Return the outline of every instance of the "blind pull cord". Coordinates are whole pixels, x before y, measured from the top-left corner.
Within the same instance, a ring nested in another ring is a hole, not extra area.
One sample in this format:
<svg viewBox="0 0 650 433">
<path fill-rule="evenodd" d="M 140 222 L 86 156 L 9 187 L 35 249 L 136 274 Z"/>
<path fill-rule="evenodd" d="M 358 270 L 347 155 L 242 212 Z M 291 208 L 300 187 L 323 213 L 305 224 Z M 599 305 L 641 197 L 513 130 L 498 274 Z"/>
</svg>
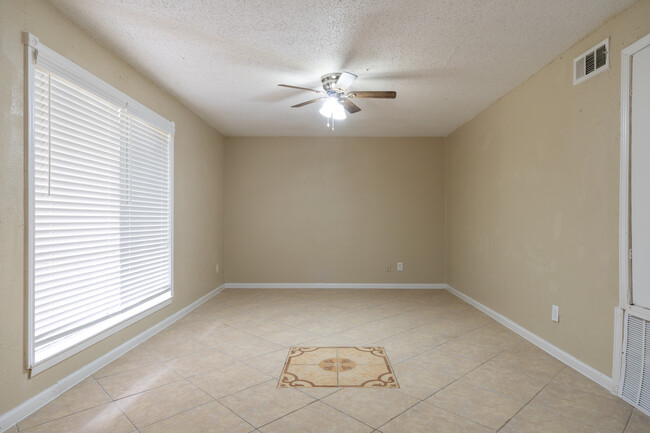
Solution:
<svg viewBox="0 0 650 433">
<path fill-rule="evenodd" d="M 48 74 L 48 196 L 51 196 L 51 75 Z"/>
</svg>

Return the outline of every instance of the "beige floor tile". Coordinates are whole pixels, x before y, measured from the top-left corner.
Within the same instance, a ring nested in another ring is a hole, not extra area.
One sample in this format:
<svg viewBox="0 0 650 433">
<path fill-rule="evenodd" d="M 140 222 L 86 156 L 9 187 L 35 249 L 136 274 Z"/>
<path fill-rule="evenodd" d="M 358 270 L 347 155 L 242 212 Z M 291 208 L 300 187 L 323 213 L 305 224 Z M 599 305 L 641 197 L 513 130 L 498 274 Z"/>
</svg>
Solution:
<svg viewBox="0 0 650 433">
<path fill-rule="evenodd" d="M 439 319 L 431 323 L 415 328 L 411 331 L 418 332 L 418 331 L 422 332 L 439 335 L 450 337 L 457 337 L 467 333 L 481 326 L 471 322 L 465 322 L 455 319 Z"/>
<path fill-rule="evenodd" d="M 260 428 L 263 433 L 368 433 L 372 432 L 372 428 L 360 422 L 321 402 L 316 402 Z"/>
<path fill-rule="evenodd" d="M 264 339 L 276 344 L 280 345 L 284 347 L 298 346 L 304 341 L 314 338 L 316 336 L 311 332 L 306 331 L 296 328 L 292 328 L 268 334 L 264 336 Z"/>
<path fill-rule="evenodd" d="M 511 418 L 523 407 L 525 403 L 521 401 L 512 399 L 481 389 L 461 381 L 456 381 L 426 400 L 427 402 L 476 422 L 477 423 L 491 428 L 497 430 L 502 426 Z"/>
<path fill-rule="evenodd" d="M 279 332 L 289 329 L 291 328 L 282 322 L 270 320 L 268 318 L 260 316 L 250 316 L 245 318 L 238 318 L 234 320 L 225 320 L 225 323 L 233 327 L 257 336 L 263 336 Z"/>
<path fill-rule="evenodd" d="M 115 403 L 133 423 L 139 429 L 153 423 L 187 410 L 205 404 L 211 400 L 210 396 L 191 384 L 184 381 L 174 383 L 117 400 Z"/>
<path fill-rule="evenodd" d="M 424 327 L 420 327 L 409 330 L 391 337 L 389 339 L 398 339 L 407 343 L 419 346 L 427 350 L 440 345 L 450 340 L 455 337 L 446 336 L 438 334 L 434 334 L 426 330 L 426 326 Z"/>
<path fill-rule="evenodd" d="M 408 410 L 385 425 L 379 428 L 382 433 L 490 433 L 495 431 L 486 427 L 434 406 L 425 402 L 423 402 Z"/>
<path fill-rule="evenodd" d="M 488 364 L 484 364 L 466 375 L 461 380 L 472 385 L 515 399 L 526 402 L 533 398 L 541 389 L 549 383 L 549 379 L 543 379 L 515 370 L 508 370 L 494 367 Z"/>
<path fill-rule="evenodd" d="M 238 329 L 228 326 L 223 326 L 211 330 L 195 337 L 195 340 L 203 344 L 208 348 L 217 348 L 229 344 L 240 342 L 253 336 L 250 334 Z"/>
<path fill-rule="evenodd" d="M 619 432 L 623 430 L 632 411 L 632 407 L 620 399 L 612 399 L 575 389 L 568 388 L 557 384 L 551 383 L 538 394 L 528 405 L 532 408 L 552 412 L 560 416 L 595 427 Z"/>
<path fill-rule="evenodd" d="M 247 433 L 253 430 L 253 427 L 247 423 L 217 402 L 211 402 L 155 423 L 140 430 L 141 433 L 179 433 L 183 432 L 218 433 Z"/>
<path fill-rule="evenodd" d="M 171 325 L 168 329 L 186 334 L 189 337 L 195 339 L 208 334 L 218 328 L 225 326 L 225 325 L 221 320 L 217 320 L 210 318 L 201 318 L 201 316 L 196 316 L 188 315 Z"/>
<path fill-rule="evenodd" d="M 500 433 L 600 433 L 611 432 L 610 430 L 602 429 L 563 417 L 553 413 L 536 409 L 526 406 L 511 420 L 500 430 Z"/>
<path fill-rule="evenodd" d="M 315 399 L 294 389 L 288 388 L 277 388 L 277 383 L 274 379 L 220 399 L 219 402 L 230 409 L 245 420 L 256 427 L 259 427 L 277 419 L 289 413 L 301 408 L 314 401 Z"/>
<path fill-rule="evenodd" d="M 332 368 L 327 370 L 318 365 L 304 364 L 290 364 L 285 370 L 280 378 L 279 387 L 334 387 L 338 386 L 336 365 L 332 365 Z"/>
<path fill-rule="evenodd" d="M 215 398 L 220 398 L 258 384 L 269 380 L 271 377 L 243 363 L 239 363 L 224 368 L 210 371 L 192 376 L 187 379 Z"/>
<path fill-rule="evenodd" d="M 525 341 L 524 339 L 507 328 L 497 323 L 492 323 L 471 331 L 464 335 L 465 337 L 478 339 L 486 343 L 501 347 L 505 349 L 511 348 Z"/>
<path fill-rule="evenodd" d="M 411 358 L 429 350 L 429 348 L 425 346 L 410 343 L 401 339 L 400 334 L 390 337 L 386 339 L 380 340 L 376 344 L 384 348 L 391 363 L 396 363 Z"/>
<path fill-rule="evenodd" d="M 453 355 L 435 348 L 419 355 L 400 364 L 418 365 L 425 368 L 429 371 L 434 371 L 440 374 L 454 378 L 458 378 L 466 374 L 477 367 L 481 365 L 481 362 L 474 360 Z"/>
<path fill-rule="evenodd" d="M 527 342 L 524 342 L 507 351 L 503 352 L 488 362 L 491 365 L 500 368 L 516 370 L 545 379 L 552 379 L 566 366 L 564 364 L 542 350 Z"/>
<path fill-rule="evenodd" d="M 462 357 L 476 360 L 481 362 L 485 362 L 503 352 L 504 348 L 483 341 L 479 339 L 470 338 L 463 336 L 447 342 L 437 347 L 438 350 Z"/>
<path fill-rule="evenodd" d="M 243 341 L 239 342 L 235 342 L 218 346 L 219 351 L 220 351 L 227 355 L 241 360 L 263 355 L 283 349 L 285 348 L 278 344 L 273 343 L 260 337 L 250 337 Z"/>
<path fill-rule="evenodd" d="M 339 365 L 338 380 L 338 386 L 343 387 L 353 386 L 354 387 L 364 387 L 373 388 L 377 387 L 384 388 L 397 388 L 398 384 L 393 373 L 388 366 L 379 364 L 371 364 L 369 365 L 357 365 L 353 368 L 348 370 Z"/>
<path fill-rule="evenodd" d="M 174 382 L 182 380 L 182 377 L 170 368 L 162 364 L 157 363 L 152 365 L 97 379 L 97 381 L 111 397 L 115 400 L 144 391 Z"/>
<path fill-rule="evenodd" d="M 393 367 L 395 375 L 400 387 L 400 391 L 419 399 L 424 399 L 430 396 L 442 388 L 455 380 L 455 378 L 443 375 L 438 372 L 416 362 L 412 362 L 408 360 Z"/>
<path fill-rule="evenodd" d="M 24 430 L 21 428 L 20 432 L 37 433 L 127 433 L 134 432 L 135 428 L 131 423 L 115 405 L 111 402 L 89 409 L 69 415 L 59 419 Z"/>
<path fill-rule="evenodd" d="M 624 433 L 645 433 L 650 432 L 650 417 L 642 413 L 638 410 L 634 409 Z"/>
<path fill-rule="evenodd" d="M 400 317 L 405 318 L 411 320 L 415 323 L 422 325 L 432 322 L 438 319 L 447 318 L 452 318 L 458 313 L 448 311 L 443 309 L 427 307 L 417 307 L 419 308 L 401 314 Z"/>
<path fill-rule="evenodd" d="M 324 403 L 328 404 L 362 422 L 376 428 L 384 424 L 394 417 L 418 403 L 419 400 L 392 389 L 369 389 L 347 388 L 322 399 Z"/>
<path fill-rule="evenodd" d="M 244 360 L 245 363 L 273 377 L 278 378 L 282 373 L 288 353 L 288 349 L 283 349 L 281 350 L 256 357 Z"/>
<path fill-rule="evenodd" d="M 311 339 L 307 340 L 303 342 L 298 346 L 302 347 L 333 347 L 339 345 L 338 341 L 332 338 L 321 336 L 319 337 L 315 337 Z"/>
<path fill-rule="evenodd" d="M 160 361 L 163 361 L 192 354 L 207 349 L 204 345 L 195 340 L 188 337 L 184 333 L 170 329 L 166 329 L 148 340 L 142 343 L 139 347 L 152 355 Z"/>
<path fill-rule="evenodd" d="M 206 351 L 198 352 L 194 354 L 166 361 L 163 363 L 180 375 L 184 377 L 189 377 L 194 375 L 200 373 L 214 369 L 219 369 L 237 362 L 230 357 L 216 350 L 212 349 Z"/>
<path fill-rule="evenodd" d="M 370 330 L 358 328 L 352 328 L 328 335 L 328 337 L 336 341 L 336 346 L 372 346 L 375 342 L 388 336 L 373 330 Z"/>
<path fill-rule="evenodd" d="M 573 389 L 582 391 L 617 401 L 621 401 L 619 398 L 595 382 L 581 374 L 572 368 L 566 367 L 553 379 L 552 383 Z"/>
<path fill-rule="evenodd" d="M 358 329 L 362 329 L 388 336 L 394 335 L 420 326 L 419 322 L 406 317 L 394 316 L 387 318 L 381 320 L 367 323 L 358 327 Z"/>
<path fill-rule="evenodd" d="M 158 363 L 157 359 L 151 354 L 137 347 L 136 347 L 99 370 L 93 374 L 93 377 L 99 378 L 132 370 L 153 364 Z"/>
<path fill-rule="evenodd" d="M 297 388 L 293 388 L 308 395 L 316 399 L 321 399 L 327 396 L 340 391 L 344 388 L 333 387 L 327 388 L 311 388 L 299 387 Z"/>
<path fill-rule="evenodd" d="M 93 378 L 87 378 L 78 384 L 18 423 L 17 426 L 21 430 L 66 416 L 111 401 L 110 397 L 106 394 Z"/>
</svg>

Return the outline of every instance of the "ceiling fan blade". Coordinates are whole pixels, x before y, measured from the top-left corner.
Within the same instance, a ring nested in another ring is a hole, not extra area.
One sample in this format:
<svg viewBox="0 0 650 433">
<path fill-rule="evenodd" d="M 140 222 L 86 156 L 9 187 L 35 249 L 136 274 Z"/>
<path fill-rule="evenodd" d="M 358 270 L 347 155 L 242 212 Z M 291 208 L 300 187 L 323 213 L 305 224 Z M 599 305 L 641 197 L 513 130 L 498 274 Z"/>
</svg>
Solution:
<svg viewBox="0 0 650 433">
<path fill-rule="evenodd" d="M 336 89 L 343 91 L 347 90 L 357 78 L 357 75 L 347 72 L 342 72 L 336 83 L 332 86 Z"/>
<path fill-rule="evenodd" d="M 354 92 L 350 92 L 345 96 L 352 98 L 374 98 L 395 99 L 396 97 L 396 91 L 356 91 Z"/>
<path fill-rule="evenodd" d="M 297 104 L 292 106 L 291 108 L 296 108 L 311 104 L 322 100 L 327 98 L 325 97 L 320 97 L 314 99 Z"/>
<path fill-rule="evenodd" d="M 345 109 L 345 110 L 351 114 L 361 111 L 361 110 L 358 106 L 348 99 L 346 98 L 341 98 L 341 103 Z"/>
<path fill-rule="evenodd" d="M 314 92 L 320 94 L 325 93 L 322 91 L 296 86 L 289 85 L 283 84 L 278 84 L 278 86 L 289 88 Z"/>
</svg>

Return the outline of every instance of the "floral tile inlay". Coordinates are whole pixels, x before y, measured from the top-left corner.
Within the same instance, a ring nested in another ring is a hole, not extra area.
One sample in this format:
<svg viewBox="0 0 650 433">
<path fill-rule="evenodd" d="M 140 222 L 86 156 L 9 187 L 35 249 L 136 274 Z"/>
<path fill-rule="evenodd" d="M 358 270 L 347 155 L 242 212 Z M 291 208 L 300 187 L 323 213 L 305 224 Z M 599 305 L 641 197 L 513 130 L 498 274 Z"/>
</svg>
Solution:
<svg viewBox="0 0 650 433">
<path fill-rule="evenodd" d="M 399 388 L 398 384 L 385 351 L 383 347 L 291 347 L 277 387 L 366 387 Z"/>
</svg>

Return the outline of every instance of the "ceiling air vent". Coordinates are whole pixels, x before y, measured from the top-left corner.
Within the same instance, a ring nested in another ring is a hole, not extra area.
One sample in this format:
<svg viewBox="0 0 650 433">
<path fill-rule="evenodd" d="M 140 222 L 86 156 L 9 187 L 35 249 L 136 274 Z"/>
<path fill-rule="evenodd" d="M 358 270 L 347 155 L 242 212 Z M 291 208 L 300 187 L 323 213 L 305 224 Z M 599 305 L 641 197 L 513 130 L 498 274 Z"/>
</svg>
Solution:
<svg viewBox="0 0 650 433">
<path fill-rule="evenodd" d="M 581 55 L 574 59 L 574 79 L 573 84 L 576 85 L 594 76 L 603 71 L 609 69 L 609 37 Z"/>
</svg>

